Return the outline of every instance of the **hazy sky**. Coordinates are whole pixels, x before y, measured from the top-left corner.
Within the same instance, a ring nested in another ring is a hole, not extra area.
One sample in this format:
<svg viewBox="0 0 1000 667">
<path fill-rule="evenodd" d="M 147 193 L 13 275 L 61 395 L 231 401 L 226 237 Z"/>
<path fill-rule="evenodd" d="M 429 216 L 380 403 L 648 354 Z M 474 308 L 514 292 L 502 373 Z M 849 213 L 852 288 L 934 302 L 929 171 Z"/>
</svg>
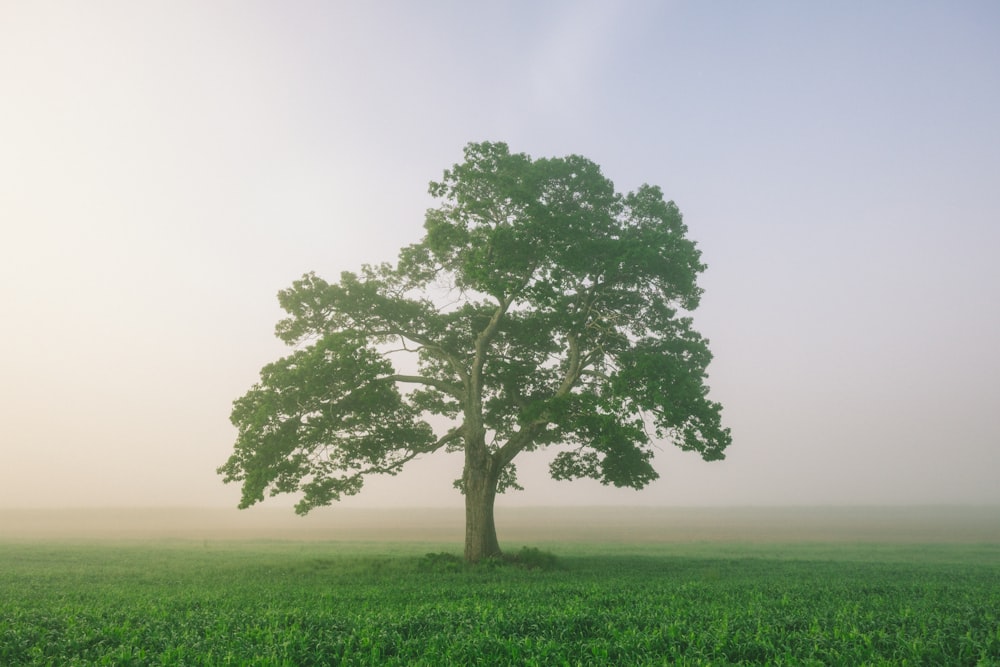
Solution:
<svg viewBox="0 0 1000 667">
<path fill-rule="evenodd" d="M 230 454 L 235 431 L 228 421 L 231 402 L 253 383 L 261 366 L 288 352 L 271 332 L 281 314 L 274 295 L 308 270 L 332 279 L 364 262 L 391 261 L 400 246 L 420 238 L 429 182 L 457 161 L 468 141 L 501 140 L 536 157 L 581 154 L 597 162 L 622 191 L 649 181 L 677 202 L 708 266 L 696 325 L 712 342 L 711 388 L 735 437 L 725 462 L 708 464 L 665 443 L 655 462 L 662 478 L 642 492 L 547 480 L 543 455 L 519 464 L 526 491 L 503 497 L 500 506 L 581 503 L 686 505 L 1000 503 L 1000 5 L 995 2 L 317 2 L 60 2 L 0 0 L 0 506 L 235 505 L 240 492 L 213 472 Z M 376 480 L 348 505 L 459 505 L 460 455 L 425 458 L 401 477 Z"/>
</svg>

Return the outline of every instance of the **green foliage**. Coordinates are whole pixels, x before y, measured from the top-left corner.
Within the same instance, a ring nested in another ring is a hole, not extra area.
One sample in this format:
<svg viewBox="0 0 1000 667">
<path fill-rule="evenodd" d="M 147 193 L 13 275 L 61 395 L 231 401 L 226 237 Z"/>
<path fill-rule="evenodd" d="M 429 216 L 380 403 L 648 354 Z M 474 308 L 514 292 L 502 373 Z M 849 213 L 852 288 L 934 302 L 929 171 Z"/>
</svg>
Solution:
<svg viewBox="0 0 1000 667">
<path fill-rule="evenodd" d="M 301 512 L 358 492 L 362 486 L 361 470 L 391 472 L 434 442 L 433 432 L 428 424 L 415 419 L 417 412 L 403 400 L 395 384 L 376 381 L 379 376 L 391 372 L 390 362 L 343 333 L 332 333 L 261 370 L 261 382 L 233 404 L 232 421 L 240 429 L 234 454 L 221 469 L 227 481 L 243 481 L 242 508 L 263 499 L 268 487 L 272 495 L 301 490 L 305 496 L 296 509 Z M 400 448 L 397 439 L 407 445 Z"/>
<path fill-rule="evenodd" d="M 395 556 L 326 544 L 166 544 L 154 545 L 57 546 L 0 544 L 0 665 L 143 665 L 232 664 L 275 665 L 605 664 L 1000 665 L 1000 555 L 996 545 L 901 547 L 878 551 L 867 546 L 826 549 L 757 545 L 748 553 L 739 545 L 647 546 L 642 551 L 596 556 L 581 547 L 562 546 L 559 567 L 525 568 L 486 563 L 472 568 L 445 551 L 421 556 L 427 545 L 397 546 Z M 549 554 L 526 548 L 517 556 L 525 563 L 549 560 Z"/>
<path fill-rule="evenodd" d="M 519 551 L 513 554 L 505 554 L 504 558 L 509 562 L 521 567 L 528 569 L 532 569 L 551 570 L 560 567 L 559 561 L 555 554 L 532 547 L 522 547 Z"/>
<path fill-rule="evenodd" d="M 227 482 L 243 482 L 241 508 L 256 503 L 269 494 L 303 492 L 300 513 L 360 491 L 366 474 L 395 474 L 412 458 L 442 449 L 464 449 L 466 466 L 460 488 L 480 494 L 482 504 L 492 503 L 495 492 L 518 487 L 513 461 L 522 452 L 549 446 L 564 446 L 550 470 L 557 479 L 591 477 L 616 486 L 642 488 L 658 476 L 651 463 L 653 438 L 666 439 L 709 460 L 721 459 L 732 438 L 721 422 L 721 406 L 709 399 L 705 382 L 711 353 L 688 316 L 702 296 L 696 280 L 705 267 L 674 202 L 665 201 L 660 189 L 646 184 L 627 194 L 618 193 L 596 164 L 580 156 L 534 160 L 525 154 L 512 154 L 504 143 L 468 144 L 464 159 L 429 186 L 439 205 L 426 213 L 424 239 L 401 250 L 396 265 L 364 266 L 359 273 L 344 272 L 335 284 L 309 273 L 278 296 L 288 317 L 277 324 L 276 335 L 299 350 L 262 370 L 260 382 L 235 403 L 231 419 L 240 431 L 234 453 L 219 470 Z M 399 373 L 393 361 L 409 352 L 416 373 Z M 430 417 L 448 425 L 435 434 L 427 423 Z"/>
<path fill-rule="evenodd" d="M 530 547 L 523 547 L 518 552 L 508 553 L 493 557 L 487 558 L 477 563 L 467 563 L 458 555 L 446 552 L 428 553 L 421 560 L 419 566 L 422 570 L 441 572 L 453 572 L 485 570 L 493 570 L 500 567 L 511 566 L 531 570 L 535 569 L 550 570 L 560 567 L 559 559 L 554 554 Z"/>
</svg>

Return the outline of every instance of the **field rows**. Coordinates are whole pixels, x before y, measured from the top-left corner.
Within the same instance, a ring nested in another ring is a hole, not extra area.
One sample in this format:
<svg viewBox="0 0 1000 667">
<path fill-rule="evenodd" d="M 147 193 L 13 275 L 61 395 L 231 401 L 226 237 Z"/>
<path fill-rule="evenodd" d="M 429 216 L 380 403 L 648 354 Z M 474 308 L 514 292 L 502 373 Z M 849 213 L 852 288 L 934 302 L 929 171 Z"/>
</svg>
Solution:
<svg viewBox="0 0 1000 667">
<path fill-rule="evenodd" d="M 0 665 L 183 665 L 220 664 L 262 665 L 395 664 L 574 665 L 605 664 L 1000 665 L 1000 548 L 941 546 L 928 550 L 898 548 L 875 557 L 843 546 L 834 559 L 807 547 L 759 547 L 742 555 L 740 546 L 653 550 L 601 556 L 600 549 L 563 545 L 557 568 L 533 569 L 494 564 L 467 569 L 448 556 L 424 556 L 413 547 L 364 552 L 321 543 L 215 544 L 194 543 L 61 545 L 0 543 Z"/>
</svg>

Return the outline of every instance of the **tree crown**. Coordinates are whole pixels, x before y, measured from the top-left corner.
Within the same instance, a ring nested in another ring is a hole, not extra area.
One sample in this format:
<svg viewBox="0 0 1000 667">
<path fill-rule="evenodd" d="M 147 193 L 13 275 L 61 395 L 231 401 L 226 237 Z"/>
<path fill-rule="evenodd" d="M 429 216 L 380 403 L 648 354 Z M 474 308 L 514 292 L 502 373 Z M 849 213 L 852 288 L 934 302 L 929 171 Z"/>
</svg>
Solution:
<svg viewBox="0 0 1000 667">
<path fill-rule="evenodd" d="M 397 472 L 414 457 L 443 448 L 466 450 L 467 460 L 491 461 L 499 490 L 517 485 L 513 460 L 519 453 L 550 445 L 564 445 L 550 466 L 555 479 L 590 477 L 608 484 L 640 488 L 658 477 L 650 462 L 652 440 L 666 438 L 708 460 L 721 459 L 732 437 L 721 424 L 721 406 L 709 400 L 705 382 L 711 357 L 706 340 L 694 330 L 689 316 L 702 295 L 696 279 L 705 267 L 676 206 L 651 185 L 620 195 L 595 163 L 578 156 L 538 160 L 510 152 L 505 143 L 468 144 L 462 161 L 429 186 L 439 205 L 427 212 L 423 240 L 402 249 L 396 265 L 364 266 L 359 274 L 344 272 L 335 284 L 308 273 L 278 296 L 287 317 L 277 324 L 276 335 L 298 350 L 262 370 L 260 382 L 235 403 L 232 418 L 239 431 L 235 452 L 220 470 L 227 481 L 243 481 L 242 507 L 280 492 L 301 491 L 300 513 L 360 490 L 365 474 Z M 412 353 L 414 371 L 401 373 L 394 363 L 400 353 Z M 435 432 L 428 419 L 449 424 Z"/>
</svg>

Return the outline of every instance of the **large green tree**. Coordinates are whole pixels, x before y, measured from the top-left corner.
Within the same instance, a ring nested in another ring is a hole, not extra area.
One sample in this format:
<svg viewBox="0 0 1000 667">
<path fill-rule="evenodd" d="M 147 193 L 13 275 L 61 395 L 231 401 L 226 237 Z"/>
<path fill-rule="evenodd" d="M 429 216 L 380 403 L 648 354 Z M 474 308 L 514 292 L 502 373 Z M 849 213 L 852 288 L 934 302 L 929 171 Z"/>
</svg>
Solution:
<svg viewBox="0 0 1000 667">
<path fill-rule="evenodd" d="M 427 212 L 423 240 L 401 250 L 396 265 L 363 266 L 359 274 L 344 272 L 335 284 L 309 273 L 278 295 L 288 317 L 279 322 L 275 333 L 295 351 L 262 369 L 259 382 L 233 404 L 232 421 L 239 431 L 233 454 L 219 470 L 226 482 L 242 482 L 242 509 L 278 493 L 300 493 L 299 514 L 359 492 L 367 474 L 396 474 L 410 460 L 439 450 L 464 451 L 464 470 L 458 483 L 466 504 L 465 558 L 472 561 L 500 554 L 494 520 L 495 495 L 518 485 L 514 461 L 520 453 L 558 445 L 550 467 L 554 479 L 592 478 L 620 487 L 642 488 L 658 476 L 651 463 L 653 441 L 668 440 L 709 460 L 721 459 L 732 438 L 720 419 L 721 406 L 707 398 L 706 372 L 711 356 L 706 340 L 693 329 L 689 315 L 699 303 L 698 275 L 705 267 L 676 206 L 651 185 L 620 195 L 596 164 L 580 156 L 535 160 L 524 154 L 512 154 L 504 143 L 476 143 L 466 146 L 463 159 L 429 187 L 439 205 Z"/>
</svg>

